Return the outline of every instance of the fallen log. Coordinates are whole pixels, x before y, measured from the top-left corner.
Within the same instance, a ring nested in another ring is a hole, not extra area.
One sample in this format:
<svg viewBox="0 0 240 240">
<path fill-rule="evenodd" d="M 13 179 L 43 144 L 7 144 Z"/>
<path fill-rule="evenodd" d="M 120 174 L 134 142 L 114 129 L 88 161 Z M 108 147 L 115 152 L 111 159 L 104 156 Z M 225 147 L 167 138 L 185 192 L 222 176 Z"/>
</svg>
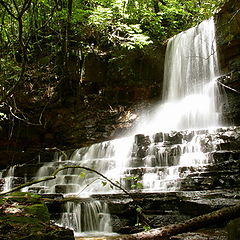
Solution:
<svg viewBox="0 0 240 240">
<path fill-rule="evenodd" d="M 180 223 L 172 224 L 164 227 L 148 230 L 150 231 L 141 232 L 133 234 L 128 235 L 124 235 L 114 238 L 114 240 L 163 240 L 169 237 L 179 234 L 187 232 L 196 230 L 202 228 L 211 226 L 217 224 L 223 223 L 235 218 L 240 217 L 240 204 L 236 204 L 238 205 L 223 208 L 213 212 L 196 217 L 193 218 Z"/>
</svg>

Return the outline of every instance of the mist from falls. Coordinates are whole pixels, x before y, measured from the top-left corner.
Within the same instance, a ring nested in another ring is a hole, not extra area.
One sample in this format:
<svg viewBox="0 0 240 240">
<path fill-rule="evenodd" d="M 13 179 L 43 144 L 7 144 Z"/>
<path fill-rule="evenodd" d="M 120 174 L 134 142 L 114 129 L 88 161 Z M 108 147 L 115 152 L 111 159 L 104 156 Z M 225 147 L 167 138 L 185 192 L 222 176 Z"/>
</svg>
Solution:
<svg viewBox="0 0 240 240">
<path fill-rule="evenodd" d="M 219 74 L 215 35 L 215 27 L 213 17 L 211 19 L 204 21 L 197 26 L 179 34 L 170 39 L 167 46 L 164 68 L 163 97 L 162 103 L 153 109 L 149 115 L 142 119 L 142 122 L 137 129 L 137 132 L 152 133 L 162 131 L 206 128 L 218 126 L 218 108 L 216 98 L 216 79 Z"/>
</svg>

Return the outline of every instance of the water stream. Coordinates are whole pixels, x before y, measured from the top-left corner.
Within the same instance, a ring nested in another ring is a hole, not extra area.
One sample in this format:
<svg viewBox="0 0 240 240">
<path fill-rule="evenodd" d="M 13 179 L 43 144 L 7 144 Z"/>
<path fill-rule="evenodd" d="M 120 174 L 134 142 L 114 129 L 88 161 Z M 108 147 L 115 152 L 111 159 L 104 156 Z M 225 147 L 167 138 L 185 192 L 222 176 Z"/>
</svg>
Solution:
<svg viewBox="0 0 240 240">
<path fill-rule="evenodd" d="M 4 179 L 4 183 L 2 188 L 3 192 L 7 191 L 13 187 L 14 175 L 15 166 L 10 166 L 10 167 L 7 172 L 6 177 Z"/>
<path fill-rule="evenodd" d="M 167 46 L 164 68 L 163 97 L 163 102 L 153 109 L 152 113 L 144 119 L 142 124 L 139 125 L 137 132 L 152 133 L 162 131 L 167 131 L 185 129 L 190 129 L 216 127 L 218 124 L 218 110 L 216 94 L 216 79 L 219 73 L 218 61 L 216 48 L 215 33 L 215 27 L 213 17 L 211 19 L 204 21 L 197 26 L 179 34 L 170 39 Z"/>
<path fill-rule="evenodd" d="M 204 131 L 198 129 L 218 127 L 218 108 L 215 94 L 216 90 L 215 79 L 218 74 L 218 63 L 216 51 L 214 21 L 210 19 L 201 23 L 196 27 L 181 33 L 170 39 L 167 48 L 165 63 L 163 102 L 152 110 L 150 114 L 145 114 L 136 129 L 136 133 L 131 136 L 95 144 L 63 154 L 58 152 L 52 162 L 45 163 L 39 170 L 36 176 L 37 179 L 51 174 L 57 168 L 68 166 L 84 166 L 96 170 L 129 191 L 155 192 L 164 191 L 176 191 L 180 189 L 182 180 L 189 174 L 188 167 L 201 169 L 212 162 L 201 149 L 201 142 Z M 95 173 L 80 169 L 69 168 L 59 172 L 56 179 L 29 187 L 28 191 L 43 193 L 61 193 L 66 196 L 89 197 L 93 194 L 120 193 L 120 189 L 112 186 Z M 67 202 L 65 206 L 66 210 L 62 215 L 57 224 L 71 228 L 81 235 L 99 232 L 111 233 L 110 218 L 106 204 L 95 200 L 90 201 L 88 197 L 85 203 Z"/>
<path fill-rule="evenodd" d="M 65 204 L 66 210 L 61 214 L 61 218 L 56 223 L 57 225 L 70 228 L 75 231 L 75 236 L 86 236 L 105 235 L 108 233 L 112 233 L 111 219 L 109 214 L 108 209 L 107 203 L 103 203 L 97 200 L 88 199 L 90 200 L 78 203 L 74 202 L 68 202 Z"/>
</svg>

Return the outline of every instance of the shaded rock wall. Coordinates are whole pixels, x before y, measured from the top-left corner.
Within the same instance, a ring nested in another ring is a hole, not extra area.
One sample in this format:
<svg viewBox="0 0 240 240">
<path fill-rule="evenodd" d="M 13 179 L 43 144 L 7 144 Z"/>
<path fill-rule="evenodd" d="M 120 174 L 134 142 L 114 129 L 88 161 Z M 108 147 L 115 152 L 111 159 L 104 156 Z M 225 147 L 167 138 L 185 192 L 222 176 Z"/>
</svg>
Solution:
<svg viewBox="0 0 240 240">
<path fill-rule="evenodd" d="M 165 46 L 149 46 L 142 49 L 133 49 L 135 50 L 122 49 L 103 55 L 91 53 L 87 55 L 85 63 L 85 74 L 83 78 L 83 84 L 89 88 L 87 93 L 101 94 L 108 103 L 111 104 L 129 105 L 137 103 L 140 101 L 148 101 L 154 99 L 160 99 L 163 80 L 164 62 Z"/>
<path fill-rule="evenodd" d="M 219 80 L 223 85 L 219 84 L 222 92 L 223 112 L 223 122 L 232 125 L 240 125 L 240 2 L 237 0 L 229 0 L 215 16 L 216 27 L 217 33 L 217 43 L 220 61 L 221 76 Z"/>
<path fill-rule="evenodd" d="M 41 115 L 41 123 L 36 125 L 25 123 L 17 119 L 9 120 L 1 123 L 2 129 L 0 140 L 0 150 L 4 153 L 0 155 L 0 167 L 3 168 L 7 166 L 29 161 L 33 158 L 32 153 L 41 151 L 45 151 L 46 148 L 56 148 L 61 149 L 76 148 L 98 142 L 117 137 L 125 133 L 129 129 L 139 113 L 144 107 L 161 98 L 161 92 L 163 76 L 165 47 L 150 46 L 142 49 L 132 50 L 115 49 L 112 51 L 104 54 L 99 52 L 89 53 L 85 56 L 84 69 L 82 76 L 82 82 L 77 86 L 80 88 L 73 92 L 72 96 L 67 94 L 68 98 L 63 101 L 59 99 L 58 92 L 54 93 L 50 99 L 43 99 L 39 96 L 29 97 L 27 89 L 22 89 L 17 95 L 16 101 L 18 108 L 31 116 L 32 120 L 29 122 L 39 123 L 39 118 Z M 63 91 L 69 91 L 69 89 L 59 89 L 61 97 Z M 57 90 L 63 86 L 61 84 L 52 89 Z M 51 80 L 51 85 L 55 80 Z M 32 101 L 38 98 L 38 101 Z"/>
</svg>

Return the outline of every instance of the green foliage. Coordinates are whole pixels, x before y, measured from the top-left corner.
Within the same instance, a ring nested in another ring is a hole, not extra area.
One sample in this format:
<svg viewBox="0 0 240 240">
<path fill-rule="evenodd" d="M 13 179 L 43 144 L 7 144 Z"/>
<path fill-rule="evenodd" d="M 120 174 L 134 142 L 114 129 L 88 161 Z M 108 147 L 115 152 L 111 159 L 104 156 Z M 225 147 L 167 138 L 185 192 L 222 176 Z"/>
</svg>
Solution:
<svg viewBox="0 0 240 240">
<path fill-rule="evenodd" d="M 131 188 L 134 189 L 139 190 L 143 188 L 143 186 L 140 180 L 140 177 L 138 176 L 128 176 L 130 177 L 126 177 L 126 181 L 127 180 L 131 182 Z"/>
<path fill-rule="evenodd" d="M 138 213 L 142 213 L 143 210 L 139 205 L 136 209 L 136 210 Z"/>
<path fill-rule="evenodd" d="M 213 14 L 214 10 L 222 4 L 225 0 L 190 0 L 151 0 L 147 1 L 141 0 L 70 0 L 63 1 L 59 0 L 4 0 L 0 2 L 0 13 L 1 17 L 0 32 L 0 99 L 4 99 L 20 79 L 25 84 L 30 77 L 28 70 L 31 70 L 31 65 L 35 64 L 39 70 L 46 68 L 49 72 L 49 75 L 59 79 L 67 72 L 67 62 L 70 56 L 74 56 L 78 59 L 82 60 L 82 56 L 90 51 L 101 52 L 111 51 L 114 48 L 127 50 L 141 48 L 147 45 L 163 42 L 167 39 L 175 34 L 195 25 Z M 135 184 L 135 188 L 141 188 L 140 184 Z"/>
<path fill-rule="evenodd" d="M 82 171 L 79 176 L 81 177 L 79 178 L 85 178 L 87 174 L 87 173 Z"/>
<path fill-rule="evenodd" d="M 150 226 L 143 226 L 144 231 L 148 231 L 152 228 Z"/>
<path fill-rule="evenodd" d="M 152 0 L 148 1 L 138 0 L 84 0 L 73 0 L 71 6 L 70 1 L 38 0 L 40 1 L 32 0 L 31 6 L 23 13 L 23 34 L 24 40 L 30 39 L 30 51 L 33 52 L 40 48 L 43 52 L 43 44 L 47 44 L 50 48 L 49 50 L 59 50 L 56 46 L 62 45 L 64 40 L 64 34 L 66 23 L 71 24 L 71 38 L 79 42 L 82 41 L 82 45 L 89 47 L 93 44 L 100 47 L 108 45 L 119 46 L 129 48 L 143 47 L 156 41 L 163 41 L 174 34 L 192 26 L 206 18 L 210 17 L 215 9 L 220 6 L 223 1 L 205 0 L 200 1 L 194 0 L 180 1 L 182 0 Z M 3 42 L 9 44 L 12 51 L 17 50 L 18 40 L 18 21 L 9 15 L 5 8 L 1 8 L 0 12 L 3 15 L 1 29 L 1 38 Z M 15 6 L 14 1 L 10 0 L 8 6 L 13 15 L 17 16 L 22 7 L 25 0 L 19 0 L 15 1 L 19 7 Z M 56 43 L 49 46 L 49 41 L 53 41 Z"/>
<path fill-rule="evenodd" d="M 107 182 L 105 181 L 100 182 L 102 183 L 103 187 L 107 185 Z"/>
</svg>

